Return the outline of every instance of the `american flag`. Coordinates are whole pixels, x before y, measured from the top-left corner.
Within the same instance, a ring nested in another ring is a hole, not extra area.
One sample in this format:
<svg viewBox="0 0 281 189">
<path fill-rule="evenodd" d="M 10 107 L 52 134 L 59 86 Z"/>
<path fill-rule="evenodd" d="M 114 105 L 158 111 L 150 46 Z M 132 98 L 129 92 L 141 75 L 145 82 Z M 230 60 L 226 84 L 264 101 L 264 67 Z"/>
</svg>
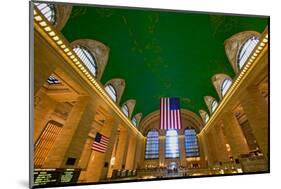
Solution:
<svg viewBox="0 0 281 189">
<path fill-rule="evenodd" d="M 173 129 L 181 129 L 182 127 L 182 123 L 180 107 L 180 99 L 178 98 L 161 98 L 160 101 L 160 129 L 164 130 Z"/>
<path fill-rule="evenodd" d="M 93 149 L 91 150 L 99 151 L 97 152 L 105 153 L 109 142 L 109 138 L 99 133 L 97 133 L 95 137 L 94 141 L 91 148 Z"/>
</svg>

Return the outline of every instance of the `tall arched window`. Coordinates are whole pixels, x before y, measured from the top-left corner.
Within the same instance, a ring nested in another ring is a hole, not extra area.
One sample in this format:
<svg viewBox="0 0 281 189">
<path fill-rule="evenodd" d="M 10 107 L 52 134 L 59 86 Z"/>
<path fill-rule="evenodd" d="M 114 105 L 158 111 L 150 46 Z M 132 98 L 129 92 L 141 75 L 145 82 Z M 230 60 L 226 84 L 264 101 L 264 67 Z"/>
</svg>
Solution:
<svg viewBox="0 0 281 189">
<path fill-rule="evenodd" d="M 165 153 L 165 157 L 168 158 L 178 158 L 179 156 L 179 149 L 178 138 L 178 134 L 176 130 L 167 130 L 166 134 L 166 138 Z"/>
<path fill-rule="evenodd" d="M 251 53 L 254 49 L 257 44 L 258 44 L 259 40 L 257 37 L 253 36 L 254 37 L 249 38 L 242 46 L 239 51 L 237 62 L 238 64 L 238 68 L 241 69 L 246 62 L 249 57 Z"/>
<path fill-rule="evenodd" d="M 128 117 L 129 115 L 129 110 L 127 105 L 125 104 L 124 104 L 121 109 L 124 114 Z"/>
<path fill-rule="evenodd" d="M 133 117 L 132 120 L 133 125 L 136 126 L 137 126 L 137 121 L 136 117 Z"/>
<path fill-rule="evenodd" d="M 85 48 L 86 47 L 79 46 L 77 46 L 73 48 L 73 50 L 81 60 L 84 64 L 95 77 L 97 73 L 97 68 L 96 61 L 94 57 L 90 52 L 90 51 Z"/>
<path fill-rule="evenodd" d="M 211 109 L 212 113 L 215 111 L 218 105 L 217 101 L 215 100 L 213 100 L 211 104 Z"/>
<path fill-rule="evenodd" d="M 48 3 L 34 3 L 34 4 L 37 8 L 46 18 L 51 24 L 55 24 L 56 20 L 55 21 L 56 13 L 55 5 Z"/>
<path fill-rule="evenodd" d="M 228 79 L 225 79 L 222 84 L 221 87 L 221 92 L 222 98 L 224 96 L 229 89 L 232 83 L 232 81 Z"/>
<path fill-rule="evenodd" d="M 204 118 L 204 122 L 207 123 L 209 119 L 209 115 L 206 113 Z"/>
<path fill-rule="evenodd" d="M 114 88 L 111 84 L 108 84 L 105 88 L 105 90 L 109 95 L 114 102 L 116 102 L 117 98 L 117 94 L 115 89 Z"/>
<path fill-rule="evenodd" d="M 145 159 L 155 159 L 159 157 L 159 138 L 158 131 L 156 130 L 152 130 L 148 132 L 146 140 L 146 144 Z"/>
<path fill-rule="evenodd" d="M 186 157 L 195 157 L 199 156 L 199 150 L 197 140 L 196 133 L 194 129 L 186 129 L 184 133 L 185 137 L 185 147 Z"/>
</svg>

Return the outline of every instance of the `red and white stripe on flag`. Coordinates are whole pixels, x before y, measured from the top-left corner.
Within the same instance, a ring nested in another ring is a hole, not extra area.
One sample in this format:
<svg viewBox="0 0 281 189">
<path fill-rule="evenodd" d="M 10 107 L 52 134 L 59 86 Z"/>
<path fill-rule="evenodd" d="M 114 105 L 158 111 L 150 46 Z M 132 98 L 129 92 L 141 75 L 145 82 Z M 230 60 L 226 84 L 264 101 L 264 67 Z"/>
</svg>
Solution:
<svg viewBox="0 0 281 189">
<path fill-rule="evenodd" d="M 169 98 L 165 97 L 167 98 L 161 98 L 160 101 L 160 129 L 164 130 L 173 129 L 181 129 L 182 127 L 182 123 L 180 107 L 180 103 L 179 98 Z"/>
<path fill-rule="evenodd" d="M 107 147 L 109 143 L 109 138 L 99 133 L 97 133 L 91 148 L 93 148 L 91 149 L 99 152 L 104 153 L 105 153 L 107 149 Z"/>
</svg>

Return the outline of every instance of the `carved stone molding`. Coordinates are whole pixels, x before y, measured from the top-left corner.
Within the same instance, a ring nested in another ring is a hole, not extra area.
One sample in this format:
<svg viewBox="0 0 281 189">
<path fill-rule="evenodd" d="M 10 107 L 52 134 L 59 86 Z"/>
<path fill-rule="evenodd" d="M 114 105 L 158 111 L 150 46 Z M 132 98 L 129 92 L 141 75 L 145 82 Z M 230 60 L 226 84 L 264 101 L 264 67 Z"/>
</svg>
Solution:
<svg viewBox="0 0 281 189">
<path fill-rule="evenodd" d="M 221 73 L 219 74 L 217 74 L 212 77 L 212 82 L 221 100 L 223 96 L 222 95 L 221 90 L 222 84 L 225 79 L 230 79 L 228 80 L 232 81 L 232 78 L 229 76 L 225 74 Z"/>
<path fill-rule="evenodd" d="M 116 78 L 114 79 L 112 79 L 107 82 L 106 82 L 105 86 L 108 86 L 106 85 L 111 84 L 114 88 L 116 90 L 117 96 L 116 102 L 118 105 L 122 97 L 125 87 L 125 81 L 124 79 Z"/>
<path fill-rule="evenodd" d="M 140 122 L 142 117 L 142 113 L 137 113 L 134 117 L 136 118 L 137 122 L 137 126 L 138 126 Z"/>
<path fill-rule="evenodd" d="M 76 40 L 71 43 L 72 48 L 74 48 L 76 46 L 80 46 L 84 47 L 91 52 L 91 53 L 94 57 L 96 61 L 97 67 L 97 73 L 96 77 L 99 81 L 101 78 L 108 61 L 109 53 L 110 49 L 107 46 L 100 42 L 92 39 L 78 39 L 80 40 Z"/>
<path fill-rule="evenodd" d="M 199 113 L 204 123 L 205 122 L 205 118 L 207 114 L 209 116 L 207 112 L 203 110 L 199 110 Z"/>
<path fill-rule="evenodd" d="M 57 4 L 55 5 L 56 13 L 56 19 L 55 28 L 60 31 L 64 27 L 68 20 L 70 16 L 72 9 L 72 5 L 68 4 Z"/>
<path fill-rule="evenodd" d="M 128 100 L 122 105 L 122 106 L 126 104 L 129 110 L 129 116 L 127 117 L 131 118 L 132 114 L 133 111 L 136 103 L 136 100 L 132 99 Z"/>
<path fill-rule="evenodd" d="M 213 97 L 211 96 L 206 96 L 205 95 L 204 100 L 207 106 L 210 113 L 211 115 L 212 113 L 211 105 L 213 101 L 213 100 L 217 100 Z"/>
<path fill-rule="evenodd" d="M 227 39 L 224 43 L 225 47 L 225 52 L 231 65 L 232 66 L 235 73 L 238 73 L 239 71 L 237 63 L 238 55 L 239 51 L 242 46 L 249 38 L 254 37 L 252 36 L 259 37 L 260 35 L 261 34 L 255 31 L 245 31 L 236 34 Z"/>
</svg>

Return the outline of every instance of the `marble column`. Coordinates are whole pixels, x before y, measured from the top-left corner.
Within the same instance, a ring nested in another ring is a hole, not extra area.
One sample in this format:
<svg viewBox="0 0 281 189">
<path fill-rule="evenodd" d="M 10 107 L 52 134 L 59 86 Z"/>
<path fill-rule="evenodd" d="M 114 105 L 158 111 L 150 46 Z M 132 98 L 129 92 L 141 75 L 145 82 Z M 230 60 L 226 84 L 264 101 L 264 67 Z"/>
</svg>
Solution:
<svg viewBox="0 0 281 189">
<path fill-rule="evenodd" d="M 180 165 L 186 167 L 187 165 L 186 160 L 185 145 L 185 137 L 184 135 L 180 135 L 179 138 L 179 143 L 180 159 Z"/>
<path fill-rule="evenodd" d="M 126 161 L 125 168 L 127 170 L 132 170 L 133 168 L 135 156 L 136 144 L 136 134 L 131 131 L 128 132 L 130 132 L 130 136 L 128 150 Z"/>
<path fill-rule="evenodd" d="M 109 135 L 108 134 L 110 140 L 109 141 L 108 148 L 105 155 L 104 160 L 104 162 L 102 162 L 103 168 L 102 168 L 99 180 L 102 180 L 107 179 L 108 171 L 110 166 L 110 162 L 112 157 L 113 150 L 117 135 L 118 125 L 118 123 L 114 121 L 111 124 L 111 131 Z"/>
<path fill-rule="evenodd" d="M 249 148 L 247 142 L 240 126 L 237 119 L 236 118 L 233 114 L 232 112 L 227 112 L 223 114 L 223 122 L 225 134 L 231 148 L 232 154 L 234 158 L 238 158 L 241 154 L 245 154 L 249 153 Z"/>
<path fill-rule="evenodd" d="M 227 152 L 226 145 L 222 131 L 221 127 L 219 125 L 215 125 L 212 129 L 211 131 L 214 144 L 214 150 L 216 154 L 216 160 L 220 162 L 226 161 L 229 160 L 228 154 Z"/>
<path fill-rule="evenodd" d="M 246 115 L 250 124 L 250 126 L 256 139 L 261 151 L 266 156 L 264 157 L 268 157 L 268 105 L 266 101 L 258 89 L 259 88 L 253 87 L 251 87 L 246 90 L 245 91 L 242 96 L 240 101 Z"/>
<path fill-rule="evenodd" d="M 165 137 L 163 136 L 159 136 L 159 161 L 160 165 L 164 165 L 165 163 Z"/>
<path fill-rule="evenodd" d="M 65 156 L 70 145 L 77 130 L 77 128 L 83 127 L 84 124 L 89 125 L 91 124 L 91 119 L 89 122 L 90 117 L 89 112 L 91 109 L 90 105 L 88 104 L 89 100 L 89 98 L 84 96 L 78 98 L 77 102 L 76 102 L 63 126 L 62 130 L 55 143 L 53 148 L 50 151 L 44 163 L 43 167 L 48 168 L 56 168 L 61 167 L 64 163 Z"/>
</svg>

